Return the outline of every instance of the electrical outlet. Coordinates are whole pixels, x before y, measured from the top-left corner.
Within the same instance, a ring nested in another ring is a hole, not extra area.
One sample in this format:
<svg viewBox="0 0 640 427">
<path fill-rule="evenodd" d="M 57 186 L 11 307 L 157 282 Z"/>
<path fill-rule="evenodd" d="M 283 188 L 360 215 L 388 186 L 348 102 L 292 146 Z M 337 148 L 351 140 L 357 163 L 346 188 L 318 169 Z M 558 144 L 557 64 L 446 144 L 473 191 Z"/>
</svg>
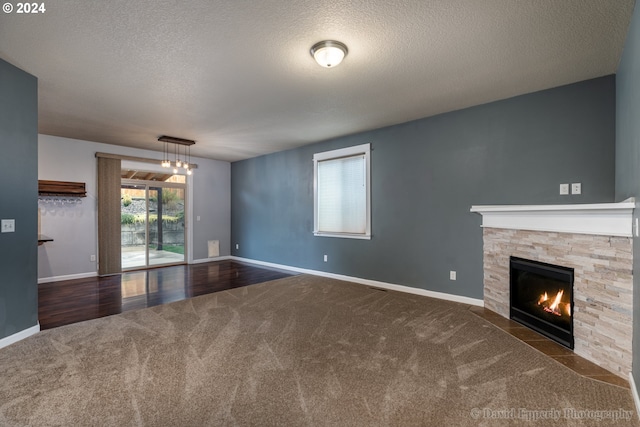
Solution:
<svg viewBox="0 0 640 427">
<path fill-rule="evenodd" d="M 560 184 L 560 190 L 559 194 L 562 195 L 568 195 L 569 193 L 569 184 Z"/>
<path fill-rule="evenodd" d="M 95 262 L 96 260 L 96 255 L 90 255 L 90 260 L 91 262 Z"/>
<path fill-rule="evenodd" d="M 328 261 L 328 256 L 325 254 L 323 259 L 325 263 L 326 262 Z"/>
<path fill-rule="evenodd" d="M 2 219 L 0 223 L 2 233 L 6 233 L 15 232 L 15 219 Z"/>
<path fill-rule="evenodd" d="M 201 219 L 200 215 L 199 217 L 198 215 L 196 218 L 197 221 L 200 221 Z"/>
<path fill-rule="evenodd" d="M 450 271 L 450 280 L 454 281 L 457 280 L 457 275 L 456 271 Z"/>
<path fill-rule="evenodd" d="M 572 183 L 571 186 L 571 192 L 573 195 L 577 195 L 581 194 L 581 183 Z"/>
<path fill-rule="evenodd" d="M 240 249 L 239 248 L 239 244 L 236 244 L 235 247 L 236 250 Z"/>
</svg>

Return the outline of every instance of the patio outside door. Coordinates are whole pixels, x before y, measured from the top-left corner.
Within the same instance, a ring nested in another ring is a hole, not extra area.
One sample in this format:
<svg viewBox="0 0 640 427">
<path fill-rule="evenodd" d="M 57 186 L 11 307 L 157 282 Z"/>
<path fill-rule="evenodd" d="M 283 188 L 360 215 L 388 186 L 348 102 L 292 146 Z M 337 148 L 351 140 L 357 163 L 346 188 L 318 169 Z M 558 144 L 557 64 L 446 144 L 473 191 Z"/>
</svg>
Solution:
<svg viewBox="0 0 640 427">
<path fill-rule="evenodd" d="M 133 180 L 123 179 L 121 186 L 121 230 L 122 266 L 123 270 L 170 264 L 177 264 L 186 262 L 185 239 L 185 191 L 184 184 L 157 182 L 144 182 Z"/>
</svg>

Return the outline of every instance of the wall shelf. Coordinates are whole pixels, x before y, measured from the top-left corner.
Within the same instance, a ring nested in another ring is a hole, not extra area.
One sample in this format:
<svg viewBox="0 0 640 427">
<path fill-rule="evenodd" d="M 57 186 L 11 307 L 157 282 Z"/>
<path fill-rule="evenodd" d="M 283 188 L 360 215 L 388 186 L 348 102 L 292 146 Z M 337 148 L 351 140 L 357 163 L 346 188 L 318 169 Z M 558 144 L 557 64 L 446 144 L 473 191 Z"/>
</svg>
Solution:
<svg viewBox="0 0 640 427">
<path fill-rule="evenodd" d="M 50 237 L 42 234 L 39 234 L 38 237 L 38 246 L 40 246 L 47 242 L 53 242 L 53 238 Z"/>
<path fill-rule="evenodd" d="M 38 180 L 38 194 L 42 197 L 86 197 L 86 192 L 85 183 L 79 182 L 51 181 L 49 180 Z"/>
</svg>

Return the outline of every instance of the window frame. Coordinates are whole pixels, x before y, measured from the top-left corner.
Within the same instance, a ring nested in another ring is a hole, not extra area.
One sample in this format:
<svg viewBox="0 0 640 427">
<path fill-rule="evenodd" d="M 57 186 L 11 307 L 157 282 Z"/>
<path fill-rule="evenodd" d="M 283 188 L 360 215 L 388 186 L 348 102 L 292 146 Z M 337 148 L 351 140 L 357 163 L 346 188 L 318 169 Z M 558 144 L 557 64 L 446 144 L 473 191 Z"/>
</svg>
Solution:
<svg viewBox="0 0 640 427">
<path fill-rule="evenodd" d="M 313 169 L 314 177 L 314 225 L 313 232 L 314 236 L 326 237 L 330 237 L 371 240 L 371 190 L 370 143 L 358 145 L 314 154 L 313 158 L 314 170 Z M 366 221 L 364 233 L 349 233 L 318 231 L 318 209 L 319 205 L 318 196 L 318 163 L 324 161 L 356 156 L 363 155 L 365 162 L 365 199 Z"/>
</svg>

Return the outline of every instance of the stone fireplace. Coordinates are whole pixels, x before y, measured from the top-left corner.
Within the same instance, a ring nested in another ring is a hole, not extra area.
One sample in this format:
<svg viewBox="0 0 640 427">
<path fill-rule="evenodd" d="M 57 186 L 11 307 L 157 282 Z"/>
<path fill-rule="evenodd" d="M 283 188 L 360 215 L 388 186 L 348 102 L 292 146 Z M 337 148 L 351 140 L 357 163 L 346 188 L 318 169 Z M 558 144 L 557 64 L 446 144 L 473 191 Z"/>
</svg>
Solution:
<svg viewBox="0 0 640 427">
<path fill-rule="evenodd" d="M 511 206 L 475 206 L 470 210 L 483 215 L 484 306 L 505 317 L 510 318 L 510 258 L 514 257 L 559 266 L 573 270 L 573 333 L 575 353 L 626 379 L 631 370 L 632 354 L 633 280 L 632 228 L 632 214 L 635 203 L 631 200 L 620 203 L 577 205 Z"/>
</svg>

